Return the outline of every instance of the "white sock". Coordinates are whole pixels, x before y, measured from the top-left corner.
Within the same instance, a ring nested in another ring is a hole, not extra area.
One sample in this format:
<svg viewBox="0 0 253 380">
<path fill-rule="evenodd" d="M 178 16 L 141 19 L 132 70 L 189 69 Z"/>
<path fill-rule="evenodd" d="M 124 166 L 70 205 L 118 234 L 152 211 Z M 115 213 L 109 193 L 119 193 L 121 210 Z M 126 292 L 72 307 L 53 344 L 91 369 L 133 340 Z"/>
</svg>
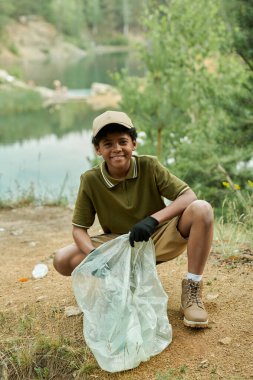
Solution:
<svg viewBox="0 0 253 380">
<path fill-rule="evenodd" d="M 187 274 L 187 279 L 190 280 L 197 281 L 197 282 L 201 281 L 202 277 L 202 275 L 199 275 L 193 274 L 189 272 Z"/>
</svg>

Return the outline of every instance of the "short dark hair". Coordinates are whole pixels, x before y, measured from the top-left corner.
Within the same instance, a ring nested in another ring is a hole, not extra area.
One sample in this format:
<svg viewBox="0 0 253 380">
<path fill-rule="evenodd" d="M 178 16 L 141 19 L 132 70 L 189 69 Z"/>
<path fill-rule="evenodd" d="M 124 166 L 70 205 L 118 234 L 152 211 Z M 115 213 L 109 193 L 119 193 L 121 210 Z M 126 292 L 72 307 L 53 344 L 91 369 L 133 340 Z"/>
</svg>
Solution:
<svg viewBox="0 0 253 380">
<path fill-rule="evenodd" d="M 136 141 L 137 137 L 137 133 L 136 128 L 128 128 L 120 124 L 118 124 L 112 123 L 114 124 L 109 124 L 104 127 L 98 132 L 96 136 L 92 138 L 92 143 L 94 146 L 98 146 L 100 141 L 107 136 L 108 133 L 119 132 L 123 132 L 129 135 L 133 141 Z"/>
</svg>

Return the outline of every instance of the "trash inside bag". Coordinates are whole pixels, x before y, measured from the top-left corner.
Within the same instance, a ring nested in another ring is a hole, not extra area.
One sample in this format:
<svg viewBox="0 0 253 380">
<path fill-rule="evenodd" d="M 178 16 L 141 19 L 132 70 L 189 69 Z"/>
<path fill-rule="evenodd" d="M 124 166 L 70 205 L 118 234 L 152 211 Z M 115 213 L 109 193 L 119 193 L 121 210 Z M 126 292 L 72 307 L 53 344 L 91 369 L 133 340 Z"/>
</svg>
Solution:
<svg viewBox="0 0 253 380">
<path fill-rule="evenodd" d="M 156 271 L 154 246 L 151 239 L 147 242 L 136 243 L 133 249 L 129 243 L 129 234 L 124 234 L 102 245 L 85 258 L 72 273 L 73 289 L 78 305 L 84 314 L 83 331 L 86 343 L 93 353 L 98 363 L 102 369 L 111 372 L 117 372 L 137 367 L 143 361 L 147 361 L 150 357 L 158 354 L 168 346 L 172 339 L 172 331 L 167 314 L 167 307 L 168 297 L 163 288 Z"/>
</svg>

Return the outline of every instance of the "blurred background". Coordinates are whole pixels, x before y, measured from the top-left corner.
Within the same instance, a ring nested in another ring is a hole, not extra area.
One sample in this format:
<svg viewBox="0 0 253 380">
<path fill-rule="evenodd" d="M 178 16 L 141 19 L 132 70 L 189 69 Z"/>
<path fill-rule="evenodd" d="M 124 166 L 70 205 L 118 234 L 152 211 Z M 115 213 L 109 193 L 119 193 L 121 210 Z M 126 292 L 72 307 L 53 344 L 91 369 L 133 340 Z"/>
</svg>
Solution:
<svg viewBox="0 0 253 380">
<path fill-rule="evenodd" d="M 200 198 L 208 199 L 216 210 L 216 216 L 248 224 L 252 218 L 253 162 L 253 114 L 252 110 L 253 68 L 253 9 L 251 0 L 206 0 L 163 1 L 153 0 L 52 0 L 35 2 L 31 0 L 8 1 L 0 0 L 0 200 L 2 207 L 25 204 L 73 204 L 79 184 L 79 176 L 96 162 L 90 136 L 93 117 L 107 109 L 121 109 L 129 114 L 139 132 L 138 154 L 154 154 L 175 174 L 188 182 Z"/>
</svg>

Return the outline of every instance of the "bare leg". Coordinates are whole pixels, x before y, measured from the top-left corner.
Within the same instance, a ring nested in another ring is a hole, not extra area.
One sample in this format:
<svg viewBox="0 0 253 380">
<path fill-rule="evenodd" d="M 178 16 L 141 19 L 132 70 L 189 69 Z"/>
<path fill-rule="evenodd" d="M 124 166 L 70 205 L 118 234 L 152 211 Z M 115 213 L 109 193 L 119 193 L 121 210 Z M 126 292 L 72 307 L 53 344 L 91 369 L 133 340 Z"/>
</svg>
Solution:
<svg viewBox="0 0 253 380">
<path fill-rule="evenodd" d="M 53 264 L 56 270 L 61 274 L 66 276 L 70 276 L 75 267 L 79 265 L 84 259 L 86 257 L 84 253 L 79 249 L 75 243 L 72 244 L 67 246 L 56 251 L 55 254 Z"/>
<path fill-rule="evenodd" d="M 73 270 L 83 261 L 86 256 L 78 247 L 75 243 L 69 245 L 59 249 L 55 253 L 53 264 L 56 270 L 61 274 L 66 276 L 70 276 Z M 101 234 L 103 235 L 92 236 L 91 239 L 94 247 L 97 247 L 106 242 L 115 238 L 119 236 L 118 234 Z"/>
<path fill-rule="evenodd" d="M 213 212 L 212 208 L 208 202 L 200 200 L 196 200 L 189 205 L 181 216 L 178 224 L 178 228 L 183 237 L 188 237 L 187 251 L 188 261 L 188 272 L 199 275 L 203 274 L 204 269 L 211 247 L 213 236 Z"/>
</svg>

